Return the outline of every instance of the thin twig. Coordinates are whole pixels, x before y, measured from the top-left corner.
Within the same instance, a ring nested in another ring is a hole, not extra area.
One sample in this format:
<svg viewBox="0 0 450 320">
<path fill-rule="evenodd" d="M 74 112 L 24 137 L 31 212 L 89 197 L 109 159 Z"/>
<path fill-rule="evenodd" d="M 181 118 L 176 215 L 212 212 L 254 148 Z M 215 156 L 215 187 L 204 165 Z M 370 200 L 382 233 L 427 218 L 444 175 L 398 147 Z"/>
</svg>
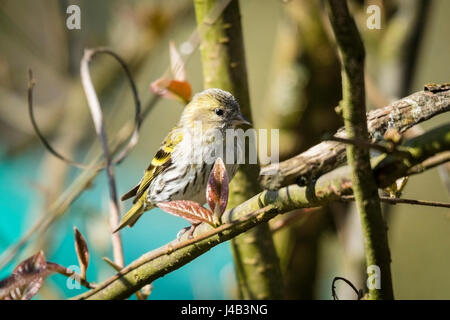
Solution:
<svg viewBox="0 0 450 320">
<path fill-rule="evenodd" d="M 441 165 L 445 163 L 450 162 L 450 151 L 446 151 L 448 152 L 443 152 L 432 157 L 426 160 L 420 164 L 415 166 L 408 170 L 408 175 L 417 174 L 421 173 L 427 170 Z"/>
<path fill-rule="evenodd" d="M 335 283 L 339 280 L 343 281 L 350 286 L 357 295 L 357 299 L 360 300 L 362 299 L 363 295 L 363 293 L 361 289 L 358 290 L 350 281 L 342 277 L 335 277 L 332 282 L 332 296 L 334 300 L 339 300 L 339 299 L 336 293 L 336 288 Z"/>
<path fill-rule="evenodd" d="M 398 198 L 384 197 L 380 196 L 380 200 L 383 202 L 393 204 L 404 204 L 419 205 L 424 206 L 439 207 L 450 208 L 450 203 L 433 201 L 421 200 L 410 199 Z M 356 198 L 352 195 L 341 196 L 341 201 L 354 201 L 355 199 Z"/>
<path fill-rule="evenodd" d="M 99 53 L 105 53 L 115 58 L 124 70 L 132 91 L 135 104 L 135 108 L 134 129 L 128 143 L 124 148 L 112 162 L 112 163 L 117 164 L 121 162 L 127 155 L 132 148 L 137 144 L 138 140 L 140 126 L 142 119 L 141 114 L 141 105 L 137 91 L 136 86 L 128 67 L 121 57 L 111 50 L 107 48 L 98 48 L 90 50 L 90 58 Z M 32 76 L 32 70 L 29 68 L 28 93 L 28 106 L 29 116 L 33 127 L 39 139 L 50 153 L 56 157 L 70 165 L 83 169 L 87 169 L 90 166 L 68 158 L 64 156 L 54 148 L 44 136 L 38 126 L 34 116 L 33 101 L 33 89 L 35 82 Z M 104 168 L 104 166 L 98 168 L 99 170 Z"/>
<path fill-rule="evenodd" d="M 96 288 L 96 284 L 91 283 L 84 279 L 78 274 L 70 269 L 67 268 L 55 263 L 51 262 L 47 262 L 46 268 L 50 271 L 56 272 L 69 278 L 72 278 L 80 283 L 80 284 L 89 289 L 93 289 Z"/>
<path fill-rule="evenodd" d="M 38 126 L 34 115 L 33 102 L 33 89 L 35 85 L 35 82 L 31 68 L 28 71 L 28 92 L 27 96 L 28 100 L 28 111 L 32 126 L 35 132 L 39 139 L 43 144 L 46 149 L 53 155 L 63 161 L 70 165 L 74 166 L 78 168 L 84 168 L 88 167 L 86 165 L 76 161 L 70 159 L 64 156 L 53 148 L 44 136 Z"/>
<path fill-rule="evenodd" d="M 368 149 L 373 149 L 381 152 L 408 159 L 412 155 L 404 149 L 403 151 L 401 146 L 398 146 L 393 143 L 389 141 L 385 141 L 384 144 L 378 143 L 372 143 L 366 140 L 355 138 L 352 139 L 334 136 L 324 138 L 325 141 L 333 141 Z"/>
<path fill-rule="evenodd" d="M 106 161 L 106 168 L 110 197 L 110 224 L 111 230 L 115 230 L 119 223 L 120 217 L 117 193 L 114 171 L 114 167 L 108 147 L 108 142 L 101 109 L 99 101 L 89 73 L 89 63 L 92 58 L 97 52 L 96 50 L 92 50 L 86 49 L 83 57 L 81 61 L 80 76 L 93 120 L 96 132 L 100 140 L 104 157 Z M 120 233 L 116 232 L 111 234 L 114 259 L 117 265 L 124 266 L 123 248 Z M 136 117 L 137 125 L 137 129 L 139 126 L 139 113 Z"/>
</svg>

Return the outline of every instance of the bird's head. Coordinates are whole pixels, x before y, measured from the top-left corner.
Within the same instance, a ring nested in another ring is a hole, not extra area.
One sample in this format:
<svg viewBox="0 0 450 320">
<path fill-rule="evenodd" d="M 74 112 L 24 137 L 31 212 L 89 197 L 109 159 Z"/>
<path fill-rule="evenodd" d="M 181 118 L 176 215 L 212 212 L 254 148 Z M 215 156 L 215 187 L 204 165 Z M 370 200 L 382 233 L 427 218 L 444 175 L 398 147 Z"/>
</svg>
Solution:
<svg viewBox="0 0 450 320">
<path fill-rule="evenodd" d="M 191 127 L 197 121 L 201 121 L 203 127 L 206 129 L 214 128 L 215 129 L 221 129 L 234 128 L 239 125 L 245 124 L 250 125 L 250 123 L 245 119 L 241 113 L 239 105 L 237 101 L 231 93 L 220 89 L 207 89 L 194 96 L 189 104 L 185 108 L 180 120 L 180 125 L 184 127 Z"/>
</svg>

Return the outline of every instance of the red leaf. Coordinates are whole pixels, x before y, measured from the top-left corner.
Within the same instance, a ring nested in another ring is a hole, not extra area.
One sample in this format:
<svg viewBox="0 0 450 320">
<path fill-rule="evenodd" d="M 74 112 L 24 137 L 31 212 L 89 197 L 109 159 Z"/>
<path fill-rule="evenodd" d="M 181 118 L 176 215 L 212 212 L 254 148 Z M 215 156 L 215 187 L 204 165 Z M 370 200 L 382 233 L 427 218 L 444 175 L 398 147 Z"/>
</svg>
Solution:
<svg viewBox="0 0 450 320">
<path fill-rule="evenodd" d="M 183 101 L 181 102 L 186 103 L 190 102 L 192 89 L 189 83 L 185 81 L 172 80 L 165 78 L 161 78 L 152 82 L 150 86 L 152 92 L 165 98 L 177 100 Z"/>
<path fill-rule="evenodd" d="M 192 90 L 190 84 L 186 81 L 184 81 L 172 80 L 167 88 L 171 93 L 175 95 L 184 102 L 187 103 L 191 100 L 191 94 Z"/>
<path fill-rule="evenodd" d="M 192 224 L 197 224 L 203 222 L 207 223 L 213 226 L 215 226 L 213 219 L 213 216 L 211 211 L 203 207 L 198 203 L 193 201 L 185 200 L 174 200 L 176 201 L 161 202 L 156 205 L 166 212 L 184 218 Z"/>
<path fill-rule="evenodd" d="M 211 210 L 214 214 L 214 219 L 216 223 L 220 222 L 220 218 L 227 206 L 228 199 L 229 187 L 228 189 L 229 179 L 227 173 L 226 168 L 221 158 L 218 158 L 215 163 L 213 169 L 211 170 L 206 191 L 206 196 L 208 204 Z"/>
<path fill-rule="evenodd" d="M 29 300 L 37 293 L 41 286 L 44 279 L 50 272 L 47 268 L 47 263 L 44 255 L 42 251 L 38 252 L 38 253 L 23 261 L 15 268 L 10 276 L 0 282 L 0 299 L 11 300 Z"/>
<path fill-rule="evenodd" d="M 86 273 L 89 262 L 89 252 L 86 240 L 85 239 L 79 230 L 75 227 L 74 228 L 75 248 L 80 268 L 80 275 L 81 279 L 85 280 L 86 278 Z"/>
<path fill-rule="evenodd" d="M 151 83 L 150 88 L 152 92 L 165 98 L 180 100 L 184 103 L 188 103 L 191 99 L 192 90 L 190 85 L 186 78 L 185 62 L 184 62 L 176 48 L 176 47 L 173 41 L 170 41 L 170 62 L 172 79 L 164 76 L 156 80 Z"/>
<path fill-rule="evenodd" d="M 36 254 L 28 258 L 15 267 L 12 273 L 15 274 L 21 274 L 32 273 L 37 271 L 44 270 L 46 267 L 46 260 L 43 251 L 41 250 Z"/>
</svg>

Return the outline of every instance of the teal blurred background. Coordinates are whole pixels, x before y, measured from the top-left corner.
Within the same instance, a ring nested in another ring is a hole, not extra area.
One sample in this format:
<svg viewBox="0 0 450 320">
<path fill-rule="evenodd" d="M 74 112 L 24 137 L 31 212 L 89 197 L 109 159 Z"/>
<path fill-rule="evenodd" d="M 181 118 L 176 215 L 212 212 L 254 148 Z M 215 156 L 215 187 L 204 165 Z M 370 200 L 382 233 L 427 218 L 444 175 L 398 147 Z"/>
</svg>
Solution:
<svg viewBox="0 0 450 320">
<path fill-rule="evenodd" d="M 195 28 L 195 17 L 191 1 L 175 0 L 165 1 L 135 0 L 57 1 L 5 0 L 0 3 L 0 256 L 48 211 L 49 207 L 80 173 L 79 169 L 70 168 L 47 153 L 33 134 L 26 110 L 27 68 L 32 67 L 36 79 L 35 98 L 37 119 L 47 136 L 61 153 L 86 163 L 100 150 L 78 76 L 78 68 L 84 47 L 108 46 L 120 54 L 130 64 L 144 107 L 150 100 L 149 83 L 164 74 L 169 65 L 168 42 L 173 39 L 180 46 Z M 395 295 L 401 299 L 450 299 L 450 222 L 448 209 L 398 205 L 389 210 L 389 234 Z M 88 279 L 97 283 L 115 273 L 103 260 L 103 256 L 112 257 L 108 225 L 108 192 L 105 173 L 101 172 L 92 184 L 46 232 L 36 234 L 18 257 L 0 271 L 0 278 L 7 277 L 17 263 L 40 249 L 44 250 L 48 260 L 67 266 L 77 264 L 73 240 L 73 226 L 77 227 L 87 239 L 91 255 Z M 286 17 L 284 1 L 270 0 L 246 0 L 240 1 L 252 107 L 256 125 L 265 126 L 267 119 L 263 116 L 267 109 L 267 91 L 272 87 L 279 26 Z M 223 243 L 187 265 L 155 281 L 150 299 L 224 299 L 236 297 L 236 284 L 229 243 Z M 415 74 L 411 84 L 410 93 L 420 90 L 426 82 L 450 82 L 450 66 L 448 59 L 450 44 L 449 1 L 435 0 L 431 6 L 418 55 Z M 138 145 L 116 169 L 118 194 L 124 193 L 138 181 L 168 130 L 176 123 L 183 106 L 176 101 L 161 99 L 143 124 Z M 121 72 L 109 58 L 100 57 L 93 64 L 92 72 L 102 103 L 110 138 L 128 120 L 133 118 L 133 103 L 131 93 Z M 156 209 L 145 215 L 132 229 L 122 231 L 126 263 L 131 262 L 142 254 L 169 242 L 187 222 Z M 314 298 L 331 299 L 330 286 L 334 276 L 349 276 L 348 255 L 332 226 L 319 231 L 314 289 Z M 439 177 L 437 168 L 411 178 L 403 197 L 441 201 L 449 201 L 449 196 Z M 68 290 L 64 276 L 53 275 L 47 281 L 37 297 L 43 299 L 65 298 L 81 293 L 84 289 Z M 187 75 L 195 93 L 203 89 L 200 57 L 197 50 L 187 62 Z M 379 49 L 377 40 L 365 29 L 368 55 L 368 72 L 375 79 L 384 79 L 378 75 L 384 60 L 375 61 L 372 52 Z M 65 9 L 71 3 L 81 7 L 82 29 L 70 31 L 65 28 Z M 420 126 L 425 130 L 450 121 L 450 114 L 443 114 Z M 357 20 L 360 29 L 365 28 L 362 12 Z M 361 243 L 357 233 L 352 245 L 358 248 Z M 380 90 L 388 97 L 390 91 L 379 84 Z M 318 133 L 309 142 L 321 140 Z M 359 1 L 363 7 L 372 2 Z M 124 203 L 122 213 L 130 204 Z"/>
</svg>

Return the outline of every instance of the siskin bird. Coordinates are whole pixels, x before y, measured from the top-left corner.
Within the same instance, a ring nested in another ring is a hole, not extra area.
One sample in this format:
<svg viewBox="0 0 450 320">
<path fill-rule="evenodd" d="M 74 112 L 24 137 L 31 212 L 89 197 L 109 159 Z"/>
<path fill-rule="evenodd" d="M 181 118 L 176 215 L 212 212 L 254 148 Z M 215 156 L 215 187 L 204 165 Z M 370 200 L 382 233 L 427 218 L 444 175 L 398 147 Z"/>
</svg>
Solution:
<svg viewBox="0 0 450 320">
<path fill-rule="evenodd" d="M 233 153 L 227 152 L 226 129 L 235 129 L 237 125 L 250 124 L 241 113 L 239 105 L 233 95 L 220 89 L 208 89 L 195 95 L 191 101 L 185 108 L 177 125 L 169 132 L 150 164 L 140 182 L 132 189 L 121 197 L 122 201 L 134 197 L 133 205 L 129 211 L 124 215 L 114 233 L 126 226 L 133 226 L 143 213 L 153 208 L 158 202 L 178 200 L 193 200 L 203 205 L 206 201 L 206 188 L 209 175 L 217 157 L 223 156 L 227 173 L 231 181 L 239 166 L 237 159 L 242 156 L 242 141 L 232 142 Z M 201 137 L 198 136 L 198 131 L 194 131 L 201 123 Z M 231 158 L 230 153 L 234 159 L 227 159 Z"/>
</svg>

